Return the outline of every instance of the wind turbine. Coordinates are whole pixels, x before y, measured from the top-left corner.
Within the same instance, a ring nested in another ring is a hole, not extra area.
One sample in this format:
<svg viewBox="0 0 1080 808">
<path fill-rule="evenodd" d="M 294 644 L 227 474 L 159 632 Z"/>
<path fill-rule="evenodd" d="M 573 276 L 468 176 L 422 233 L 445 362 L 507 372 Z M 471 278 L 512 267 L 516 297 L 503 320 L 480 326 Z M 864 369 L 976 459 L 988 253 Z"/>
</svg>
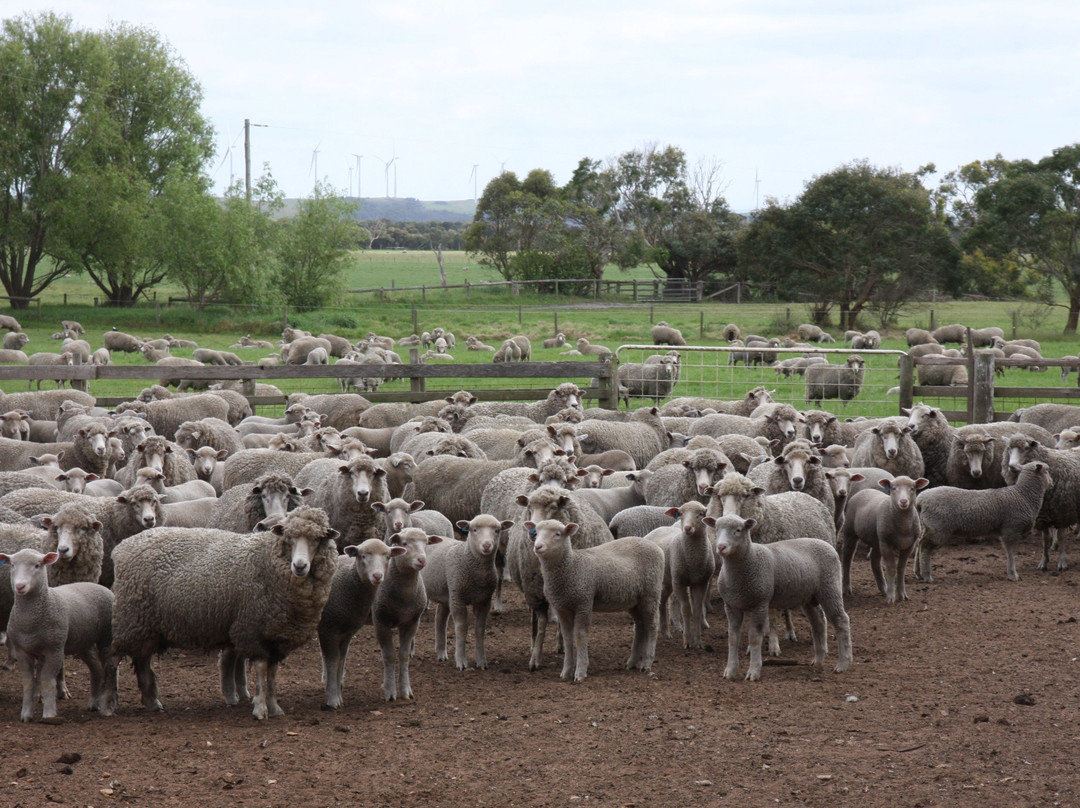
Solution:
<svg viewBox="0 0 1080 808">
<path fill-rule="evenodd" d="M 384 167 L 385 179 L 385 185 L 386 197 L 390 199 L 389 184 L 389 179 L 390 167 L 397 161 L 396 152 L 391 160 L 386 162 Z M 396 168 L 395 170 L 395 199 L 396 197 Z"/>
<path fill-rule="evenodd" d="M 357 192 L 357 199 L 362 198 L 361 189 L 361 162 L 363 155 L 353 153 L 353 155 L 356 159 Z"/>
<path fill-rule="evenodd" d="M 318 183 L 318 174 L 317 159 L 320 150 L 318 146 L 313 150 L 311 164 L 309 167 L 309 176 L 314 170 L 315 179 Z"/>
<path fill-rule="evenodd" d="M 351 195 L 352 191 L 352 187 L 353 167 L 348 165 L 348 184 L 349 194 Z"/>
<path fill-rule="evenodd" d="M 478 180 L 477 175 L 478 164 L 473 164 L 472 171 L 470 177 L 474 184 L 474 204 L 477 200 L 477 184 Z"/>
</svg>

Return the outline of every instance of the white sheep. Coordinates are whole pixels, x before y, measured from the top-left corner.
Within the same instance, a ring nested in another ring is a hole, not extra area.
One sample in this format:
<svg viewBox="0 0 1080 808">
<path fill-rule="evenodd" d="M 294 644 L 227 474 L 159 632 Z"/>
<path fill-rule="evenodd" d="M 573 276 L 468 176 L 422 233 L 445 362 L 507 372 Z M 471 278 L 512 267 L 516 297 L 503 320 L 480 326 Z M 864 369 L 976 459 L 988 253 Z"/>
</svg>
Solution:
<svg viewBox="0 0 1080 808">
<path fill-rule="evenodd" d="M 386 701 L 415 698 L 410 683 L 408 666 L 419 621 L 427 607 L 427 596 L 423 580 L 420 574 L 427 561 L 427 546 L 444 541 L 443 537 L 428 534 L 417 528 L 407 528 L 390 537 L 390 546 L 402 545 L 407 551 L 391 559 L 386 576 L 376 593 L 371 612 L 376 638 L 380 646 L 383 660 L 383 696 Z M 394 648 L 393 630 L 398 630 L 398 649 Z"/>
<path fill-rule="evenodd" d="M 56 719 L 57 712 L 58 677 L 63 677 L 64 655 L 77 656 L 87 664 L 90 674 L 90 696 L 88 708 L 109 716 L 114 712 L 116 701 L 116 664 L 111 653 L 111 628 L 114 596 L 107 588 L 95 583 L 81 582 L 52 587 L 48 585 L 47 567 L 61 559 L 58 552 L 43 553 L 27 547 L 13 554 L 0 553 L 0 565 L 11 565 L 11 581 L 15 599 L 7 625 L 7 643 L 19 664 L 23 688 L 21 721 L 32 721 L 36 701 L 40 698 L 43 707 L 42 720 Z"/>
<path fill-rule="evenodd" d="M 879 482 L 880 490 L 866 489 L 853 494 L 846 505 L 844 522 L 838 538 L 841 544 L 844 594 L 851 595 L 850 568 L 857 545 L 861 542 L 870 548 L 870 565 L 880 592 L 885 596 L 887 604 L 897 603 L 907 599 L 904 576 L 907 561 L 922 533 L 921 523 L 916 506 L 917 492 L 930 484 L 926 478 L 913 479 L 907 476 L 900 476 Z"/>
<path fill-rule="evenodd" d="M 267 532 L 242 536 L 229 532 L 204 529 L 160 528 L 145 531 L 121 543 L 114 552 L 115 579 L 114 639 L 117 656 L 131 656 L 145 708 L 162 711 L 152 657 L 168 647 L 224 651 L 220 661 L 222 691 L 228 704 L 237 704 L 237 661 L 252 660 L 257 680 L 252 710 L 256 720 L 283 714 L 276 695 L 276 671 L 282 659 L 313 636 L 329 594 L 337 564 L 336 531 L 331 529 L 324 512 L 302 505 Z"/>
<path fill-rule="evenodd" d="M 472 607 L 475 629 L 475 665 L 479 670 L 488 667 L 484 643 L 487 621 L 498 580 L 494 562 L 501 531 L 509 530 L 514 524 L 509 520 L 499 520 L 489 514 L 480 514 L 468 521 L 462 520 L 455 525 L 465 536 L 465 542 L 445 542 L 431 546 L 428 551 L 428 561 L 421 573 L 429 600 L 435 602 L 435 647 L 437 660 L 447 660 L 447 626 L 449 618 L 453 616 L 455 636 L 455 664 L 458 670 L 467 669 L 466 643 L 469 623 L 468 610 Z"/>
<path fill-rule="evenodd" d="M 671 637 L 668 619 L 668 598 L 674 594 L 682 629 L 684 648 L 698 648 L 702 646 L 701 631 L 709 627 L 705 616 L 709 584 L 716 569 L 716 561 L 707 530 L 715 524 L 715 519 L 706 515 L 706 506 L 696 501 L 689 501 L 680 508 L 669 508 L 666 513 L 678 520 L 674 525 L 651 531 L 645 538 L 654 541 L 665 551 L 665 573 L 660 608 L 660 620 L 665 637 Z"/>
<path fill-rule="evenodd" d="M 540 563 L 544 582 L 544 595 L 558 616 L 564 651 L 564 661 L 561 678 L 580 682 L 587 677 L 589 660 L 588 647 L 589 631 L 593 612 L 627 611 L 634 622 L 634 637 L 626 667 L 647 671 L 652 669 L 658 628 L 658 611 L 664 576 L 664 553 L 658 545 L 642 537 L 629 537 L 583 549 L 575 549 L 570 541 L 579 528 L 575 523 L 564 524 L 556 520 L 545 520 L 538 523 L 526 522 L 523 526 L 534 535 L 533 550 Z"/>
<path fill-rule="evenodd" d="M 755 520 L 732 516 L 717 518 L 715 525 L 715 551 L 722 560 L 716 588 L 724 602 L 728 620 L 728 660 L 723 675 L 725 679 L 735 679 L 739 672 L 739 643 L 744 619 L 749 615 L 748 630 L 750 665 L 745 679 L 755 681 L 760 679 L 762 664 L 762 639 L 769 626 L 769 610 L 801 608 L 810 623 L 814 651 L 813 666 L 823 666 L 827 650 L 826 619 L 833 625 L 839 647 L 839 660 L 834 672 L 846 671 L 853 661 L 849 619 L 843 605 L 841 566 L 839 556 L 831 544 L 816 538 L 789 538 L 769 544 L 752 543 L 750 536 Z"/>
</svg>

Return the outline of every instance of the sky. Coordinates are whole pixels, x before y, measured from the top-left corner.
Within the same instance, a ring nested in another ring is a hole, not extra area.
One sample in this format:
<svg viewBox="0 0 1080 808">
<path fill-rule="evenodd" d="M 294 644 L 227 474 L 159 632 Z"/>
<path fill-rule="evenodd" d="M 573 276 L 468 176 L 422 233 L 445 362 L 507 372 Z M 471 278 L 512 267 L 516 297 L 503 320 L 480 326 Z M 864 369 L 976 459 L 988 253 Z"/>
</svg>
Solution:
<svg viewBox="0 0 1080 808">
<path fill-rule="evenodd" d="M 534 168 L 548 169 L 562 185 L 583 157 L 604 161 L 651 144 L 681 147 L 690 163 L 718 163 L 728 203 L 735 211 L 750 211 L 770 197 L 792 202 L 812 178 L 859 159 L 909 172 L 934 162 L 940 175 L 971 161 L 995 157 L 1038 159 L 1080 139 L 1080 3 L 948 0 L 805 0 L 664 0 L 505 2 L 498 0 L 315 0 L 311 2 L 216 0 L 35 0 L 23 3 L 22 12 L 56 11 L 88 30 L 123 21 L 155 28 L 204 88 L 203 112 L 216 129 L 217 155 L 208 169 L 218 191 L 244 175 L 243 120 L 250 119 L 253 176 L 267 163 L 286 196 L 306 196 L 320 178 L 345 195 L 412 197 L 428 201 L 470 199 L 504 169 L 523 177 Z"/>
</svg>

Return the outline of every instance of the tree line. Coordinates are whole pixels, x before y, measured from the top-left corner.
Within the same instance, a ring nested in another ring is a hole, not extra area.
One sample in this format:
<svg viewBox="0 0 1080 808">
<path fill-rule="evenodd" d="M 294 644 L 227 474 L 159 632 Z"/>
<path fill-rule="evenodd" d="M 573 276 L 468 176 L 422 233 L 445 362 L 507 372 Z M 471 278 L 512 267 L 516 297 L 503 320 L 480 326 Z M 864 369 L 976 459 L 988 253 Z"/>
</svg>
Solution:
<svg viewBox="0 0 1080 808">
<path fill-rule="evenodd" d="M 801 195 L 790 201 L 770 200 L 747 216 L 732 212 L 723 194 L 722 164 L 710 160 L 691 165 L 678 146 L 646 145 L 605 161 L 584 157 L 563 186 L 543 167 L 521 177 L 506 171 L 487 183 L 471 223 L 363 221 L 357 204 L 320 182 L 289 216 L 268 166 L 250 191 L 235 183 L 220 200 L 211 194 L 207 170 L 213 157 L 213 130 L 200 111 L 203 90 L 177 54 L 153 30 L 119 22 L 102 31 L 79 30 L 69 18 L 49 12 L 6 19 L 0 29 L 0 181 L 6 194 L 0 209 L 0 281 L 13 307 L 22 308 L 58 278 L 75 272 L 90 277 L 111 304 L 129 305 L 165 279 L 181 284 L 195 303 L 264 301 L 269 293 L 298 307 L 323 305 L 338 290 L 350 249 L 430 249 L 440 261 L 444 250 L 466 249 L 506 280 L 579 281 L 583 290 L 597 289 L 606 267 L 649 266 L 658 278 L 743 284 L 760 298 L 806 302 L 816 320 L 848 327 L 867 311 L 887 322 L 902 306 L 932 287 L 948 294 L 1037 298 L 1068 307 L 1067 333 L 1075 333 L 1080 317 L 1080 144 L 1065 146 L 1037 161 L 992 157 L 946 172 L 935 187 L 927 187 L 933 164 L 911 173 L 858 160 L 806 181 Z"/>
</svg>

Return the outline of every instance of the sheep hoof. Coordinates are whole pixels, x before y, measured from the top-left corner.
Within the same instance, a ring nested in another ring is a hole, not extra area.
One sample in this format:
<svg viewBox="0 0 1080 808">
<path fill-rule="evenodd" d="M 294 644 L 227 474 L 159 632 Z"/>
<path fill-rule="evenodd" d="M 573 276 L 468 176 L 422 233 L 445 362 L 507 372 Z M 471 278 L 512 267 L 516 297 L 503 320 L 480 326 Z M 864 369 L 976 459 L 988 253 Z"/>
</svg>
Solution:
<svg viewBox="0 0 1080 808">
<path fill-rule="evenodd" d="M 751 670 L 746 674 L 745 679 L 747 681 L 760 681 L 760 671 Z"/>
</svg>

